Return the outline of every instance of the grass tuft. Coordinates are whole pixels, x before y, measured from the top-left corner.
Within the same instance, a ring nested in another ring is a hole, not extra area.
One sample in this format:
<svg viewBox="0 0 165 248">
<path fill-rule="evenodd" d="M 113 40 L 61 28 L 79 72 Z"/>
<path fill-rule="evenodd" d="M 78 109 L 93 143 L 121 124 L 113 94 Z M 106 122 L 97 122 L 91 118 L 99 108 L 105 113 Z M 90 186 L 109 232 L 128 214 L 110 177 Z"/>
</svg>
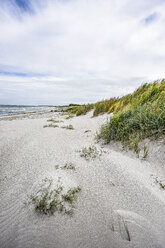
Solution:
<svg viewBox="0 0 165 248">
<path fill-rule="evenodd" d="M 73 125 L 69 124 L 71 125 L 62 126 L 61 128 L 72 130 L 74 130 Z"/>
<path fill-rule="evenodd" d="M 53 180 L 49 179 L 45 178 L 40 186 L 40 189 L 34 194 L 30 196 L 30 201 L 35 207 L 35 211 L 39 213 L 39 214 L 52 215 L 56 212 L 72 215 L 74 213 L 75 203 L 76 202 L 78 193 L 81 191 L 81 187 L 79 186 L 71 188 L 70 188 L 65 192 L 64 193 L 64 188 L 58 181 L 58 183 L 54 189 L 53 186 Z"/>
<path fill-rule="evenodd" d="M 76 116 L 72 115 L 70 115 L 65 118 L 66 120 L 69 119 L 70 119 Z"/>
<path fill-rule="evenodd" d="M 147 159 L 146 158 L 148 155 L 149 149 L 147 145 L 145 144 L 143 149 L 144 153 L 143 155 L 143 159 Z"/>
<path fill-rule="evenodd" d="M 97 157 L 102 155 L 102 152 L 99 150 L 94 146 L 90 146 L 88 147 L 89 148 L 85 147 L 81 150 L 78 152 L 80 152 L 80 156 L 85 158 L 87 160 L 93 159 Z"/>
<path fill-rule="evenodd" d="M 48 122 L 58 123 L 65 122 L 61 120 L 49 119 L 46 121 Z"/>
<path fill-rule="evenodd" d="M 157 178 L 159 177 L 156 177 L 155 180 L 158 185 L 159 183 L 159 185 L 161 189 L 165 189 L 165 185 L 162 181 Z"/>
<path fill-rule="evenodd" d="M 50 127 L 54 128 L 59 127 L 58 125 L 50 124 L 48 125 L 44 125 L 43 127 L 45 128 Z"/>
<path fill-rule="evenodd" d="M 65 165 L 60 167 L 61 166 L 57 165 L 54 167 L 57 169 L 72 170 L 76 170 L 76 168 L 74 164 L 72 163 L 67 163 L 69 162 L 65 163 Z"/>
</svg>

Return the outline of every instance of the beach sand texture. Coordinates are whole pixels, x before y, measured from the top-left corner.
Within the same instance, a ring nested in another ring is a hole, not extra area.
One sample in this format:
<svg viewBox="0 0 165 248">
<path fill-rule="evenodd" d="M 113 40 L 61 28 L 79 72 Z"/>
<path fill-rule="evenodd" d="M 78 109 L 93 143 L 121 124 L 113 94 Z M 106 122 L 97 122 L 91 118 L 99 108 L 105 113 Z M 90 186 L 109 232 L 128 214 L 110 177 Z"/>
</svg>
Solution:
<svg viewBox="0 0 165 248">
<path fill-rule="evenodd" d="M 165 176 L 163 164 L 164 162 L 164 145 L 157 146 L 156 155 L 153 155 L 155 148 L 150 149 L 152 156 L 147 161 L 137 158 L 135 154 L 122 152 L 111 145 L 104 145 L 96 142 L 95 137 L 96 132 L 102 124 L 106 122 L 108 115 L 103 115 L 93 118 L 91 112 L 86 115 L 77 117 L 66 120 L 66 116 L 59 113 L 54 113 L 44 114 L 42 118 L 38 118 L 36 113 L 35 118 L 31 119 L 27 116 L 23 120 L 20 115 L 19 119 L 1 118 L 0 125 L 0 248 L 121 248 L 133 247 L 140 248 L 156 248 L 165 247 L 165 190 L 160 188 L 154 179 L 157 177 L 163 180 Z M 49 178 L 56 182 L 60 176 L 64 187 L 70 187 L 80 185 L 82 189 L 78 196 L 74 215 L 70 216 L 56 212 L 53 216 L 41 215 L 36 213 L 32 204 L 27 205 L 28 196 L 36 190 L 44 178 Z M 88 147 L 94 145 L 100 151 L 102 151 L 102 155 L 88 161 L 81 157 L 79 151 L 84 147 Z M 60 126 L 56 128 L 43 128 L 44 125 L 49 124 L 46 120 L 52 117 L 57 120 L 63 120 L 63 123 L 56 123 Z M 56 169 L 56 165 L 63 165 L 67 162 L 74 163 L 76 170 L 64 170 Z M 73 131 L 59 127 L 70 124 L 74 127 Z"/>
</svg>

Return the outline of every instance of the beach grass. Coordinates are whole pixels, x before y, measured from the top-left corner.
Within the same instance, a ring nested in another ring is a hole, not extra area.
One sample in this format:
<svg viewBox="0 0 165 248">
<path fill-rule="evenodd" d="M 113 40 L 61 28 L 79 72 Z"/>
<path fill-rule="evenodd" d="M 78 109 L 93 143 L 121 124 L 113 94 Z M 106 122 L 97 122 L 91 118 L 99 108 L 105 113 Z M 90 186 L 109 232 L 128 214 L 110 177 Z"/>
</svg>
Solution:
<svg viewBox="0 0 165 248">
<path fill-rule="evenodd" d="M 160 82 L 156 82 L 152 84 L 146 84 L 141 87 L 131 95 L 127 96 L 125 99 L 134 99 L 126 103 L 128 104 L 123 104 L 118 105 L 114 104 L 113 107 L 114 114 L 110 121 L 101 127 L 99 134 L 97 136 L 98 139 L 103 139 L 107 144 L 111 141 L 122 141 L 123 147 L 127 146 L 132 149 L 139 155 L 140 151 L 139 142 L 147 138 L 152 139 L 152 140 L 164 137 L 165 133 L 165 81 L 163 80 Z M 147 147 L 144 147 L 144 158 L 146 158 L 148 154 L 148 150 Z M 121 100 L 122 104 L 124 102 L 124 97 Z"/>
<path fill-rule="evenodd" d="M 67 120 L 72 118 L 76 116 L 73 115 L 70 115 L 65 118 Z"/>
<path fill-rule="evenodd" d="M 73 114 L 77 115 L 75 116 L 84 115 L 92 109 L 94 108 L 94 104 L 85 104 L 87 105 L 75 106 L 71 107 L 67 109 L 68 112 L 72 114 Z"/>
<path fill-rule="evenodd" d="M 91 159 L 95 159 L 95 158 L 100 156 L 102 155 L 102 151 L 98 150 L 95 146 L 88 146 L 90 147 L 86 147 L 82 148 L 79 152 L 80 152 L 80 157 L 82 157 L 86 159 L 87 161 Z"/>
<path fill-rule="evenodd" d="M 74 164 L 70 162 L 71 163 L 67 162 L 66 162 L 64 166 L 62 166 L 56 165 L 56 169 L 70 170 L 76 170 L 76 168 Z"/>
<path fill-rule="evenodd" d="M 59 125 L 55 125 L 51 123 L 52 124 L 42 126 L 45 128 L 50 127 L 54 128 L 59 127 Z"/>
<path fill-rule="evenodd" d="M 48 122 L 58 123 L 65 122 L 61 120 L 49 119 L 46 121 Z"/>
<path fill-rule="evenodd" d="M 45 178 L 40 186 L 38 191 L 30 196 L 30 202 L 34 205 L 36 213 L 47 215 L 52 215 L 56 212 L 72 215 L 74 213 L 75 205 L 77 198 L 78 194 L 81 190 L 80 186 L 70 188 L 66 191 L 64 191 L 64 188 L 60 182 L 55 186 L 57 187 L 53 187 L 53 180 L 51 179 Z"/>
<path fill-rule="evenodd" d="M 165 189 L 165 183 L 163 183 L 160 179 L 159 180 L 157 176 L 155 179 L 155 181 L 158 185 L 159 183 L 159 185 L 161 189 Z"/>
<path fill-rule="evenodd" d="M 69 124 L 71 125 L 62 126 L 61 128 L 65 129 L 74 130 L 74 129 L 73 125 Z"/>
</svg>

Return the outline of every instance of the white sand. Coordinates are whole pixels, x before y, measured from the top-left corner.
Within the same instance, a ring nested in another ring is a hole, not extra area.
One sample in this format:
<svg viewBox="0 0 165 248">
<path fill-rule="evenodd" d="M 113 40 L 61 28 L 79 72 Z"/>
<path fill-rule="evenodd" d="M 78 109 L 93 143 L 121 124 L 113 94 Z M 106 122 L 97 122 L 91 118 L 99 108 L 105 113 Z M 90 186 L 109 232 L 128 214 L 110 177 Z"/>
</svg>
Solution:
<svg viewBox="0 0 165 248">
<path fill-rule="evenodd" d="M 0 125 L 0 248 L 99 248 L 107 248 L 134 247 L 138 248 L 165 247 L 165 190 L 160 189 L 159 185 L 155 183 L 155 177 L 165 180 L 164 167 L 164 145 L 160 142 L 156 145 L 150 144 L 150 155 L 148 162 L 138 158 L 132 153 L 121 152 L 115 145 L 109 145 L 102 147 L 102 144 L 97 144 L 94 138 L 96 131 L 107 120 L 107 115 L 103 115 L 95 118 L 91 118 L 92 113 L 78 117 L 69 120 L 65 120 L 65 116 L 61 116 L 57 113 L 52 113 L 41 116 L 34 115 L 31 119 L 18 117 L 18 119 L 10 118 L 1 118 Z M 56 182 L 59 176 L 65 186 L 72 186 L 81 185 L 83 191 L 79 194 L 74 216 L 71 217 L 57 213 L 53 216 L 41 216 L 36 214 L 34 210 L 34 206 L 26 206 L 24 203 L 29 195 L 33 192 L 45 177 L 51 178 Z M 92 145 L 107 152 L 98 158 L 88 161 L 81 157 L 77 150 Z M 64 120 L 64 123 L 59 123 L 60 126 L 72 124 L 75 129 L 71 130 L 59 128 L 43 128 L 43 125 L 49 124 L 46 120 L 52 116 L 56 119 Z M 64 165 L 66 162 L 73 162 L 76 166 L 76 171 L 69 171 L 55 170 L 55 164 Z M 128 241 L 128 234 L 123 224 L 127 226 L 132 241 Z M 83 133 L 89 128 L 91 132 Z"/>
</svg>

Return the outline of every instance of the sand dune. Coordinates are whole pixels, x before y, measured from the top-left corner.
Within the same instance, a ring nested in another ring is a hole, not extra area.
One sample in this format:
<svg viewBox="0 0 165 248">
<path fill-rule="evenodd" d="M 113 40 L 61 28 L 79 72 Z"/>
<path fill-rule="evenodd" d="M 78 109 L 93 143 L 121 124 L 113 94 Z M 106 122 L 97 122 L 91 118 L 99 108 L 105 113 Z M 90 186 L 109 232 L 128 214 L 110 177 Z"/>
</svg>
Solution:
<svg viewBox="0 0 165 248">
<path fill-rule="evenodd" d="M 100 143 L 96 143 L 95 134 L 101 125 L 107 121 L 108 115 L 104 115 L 91 119 L 92 113 L 82 116 L 66 120 L 64 115 L 57 113 L 48 113 L 39 118 L 35 115 L 34 119 L 20 117 L 9 122 L 9 118 L 1 118 L 0 125 L 0 235 L 0 248 L 64 248 L 125 248 L 129 247 L 144 248 L 156 248 L 165 247 L 165 224 L 164 220 L 165 214 L 165 192 L 155 180 L 156 176 L 162 180 L 165 178 L 164 171 L 164 145 L 161 143 L 155 147 L 159 148 L 154 155 L 154 145 L 151 144 L 149 159 L 145 161 L 136 157 L 133 153 L 123 152 L 119 148 L 114 145 L 103 145 Z M 47 177 L 52 179 L 55 183 L 60 177 L 63 184 L 66 188 L 79 185 L 83 188 L 78 197 L 74 215 L 71 217 L 60 213 L 56 213 L 52 216 L 40 215 L 35 212 L 33 205 L 28 205 L 24 204 L 27 200 L 29 195 L 33 193 L 39 186 L 42 180 Z M 81 157 L 78 151 L 93 144 L 103 154 L 88 161 Z M 63 120 L 63 123 L 58 123 L 59 127 L 53 128 L 43 128 L 44 124 L 48 124 L 47 119 L 52 117 L 58 120 Z M 76 170 L 57 170 L 56 165 L 63 165 L 67 162 L 71 162 L 75 164 Z M 72 124 L 75 130 L 60 129 L 60 126 Z"/>
</svg>

